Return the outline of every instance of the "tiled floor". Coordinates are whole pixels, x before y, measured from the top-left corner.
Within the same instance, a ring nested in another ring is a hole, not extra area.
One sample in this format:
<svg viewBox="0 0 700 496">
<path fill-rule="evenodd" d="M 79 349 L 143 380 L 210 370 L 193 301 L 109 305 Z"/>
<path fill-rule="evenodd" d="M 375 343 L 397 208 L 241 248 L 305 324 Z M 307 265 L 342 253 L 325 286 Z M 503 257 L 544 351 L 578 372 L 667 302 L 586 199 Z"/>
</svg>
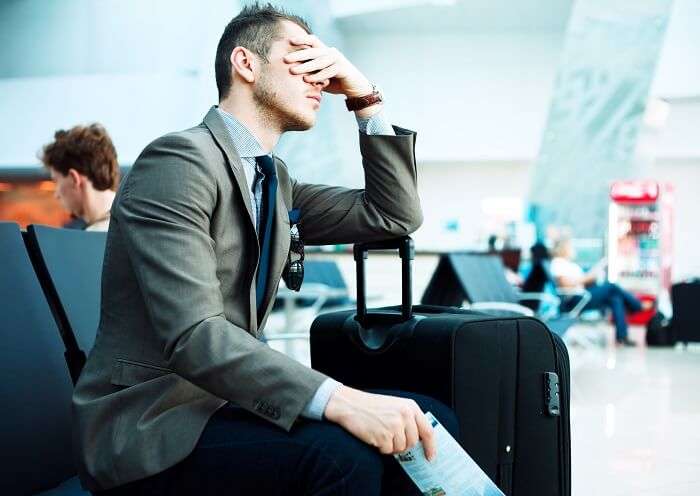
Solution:
<svg viewBox="0 0 700 496">
<path fill-rule="evenodd" d="M 670 496 L 700 495 L 700 348 L 652 349 L 642 346 L 634 348 L 617 348 L 609 344 L 605 347 L 595 347 L 585 350 L 571 346 L 570 351 L 572 366 L 571 406 L 572 440 L 572 496 L 645 496 L 649 495 Z M 631 337 L 639 342 L 643 341 L 643 328 L 632 328 Z"/>
</svg>

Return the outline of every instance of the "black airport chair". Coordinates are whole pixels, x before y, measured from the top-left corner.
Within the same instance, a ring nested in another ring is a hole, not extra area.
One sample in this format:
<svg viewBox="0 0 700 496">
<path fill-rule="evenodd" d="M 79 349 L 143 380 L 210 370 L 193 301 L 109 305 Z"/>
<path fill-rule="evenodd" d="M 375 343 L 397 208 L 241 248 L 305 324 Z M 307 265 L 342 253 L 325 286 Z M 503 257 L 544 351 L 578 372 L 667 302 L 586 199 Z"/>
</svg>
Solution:
<svg viewBox="0 0 700 496">
<path fill-rule="evenodd" d="M 0 434 L 0 450 L 4 475 L 0 479 L 0 495 L 27 495 L 50 489 L 64 483 L 64 490 L 51 494 L 88 494 L 80 489 L 75 479 L 65 482 L 75 475 L 71 446 L 70 404 L 72 392 L 72 385 L 63 355 L 64 347 L 50 309 L 27 253 L 19 227 L 16 223 L 0 223 L 0 301 L 2 305 L 0 332 L 0 404 L 3 410 Z M 75 489 L 67 493 L 69 485 Z"/>
<path fill-rule="evenodd" d="M 107 233 L 55 228 L 41 225 L 30 225 L 25 235 L 26 245 L 50 306 L 61 336 L 66 347 L 66 356 L 73 381 L 77 381 L 78 376 L 84 365 L 86 356 L 93 347 L 99 322 L 102 267 Z"/>
</svg>

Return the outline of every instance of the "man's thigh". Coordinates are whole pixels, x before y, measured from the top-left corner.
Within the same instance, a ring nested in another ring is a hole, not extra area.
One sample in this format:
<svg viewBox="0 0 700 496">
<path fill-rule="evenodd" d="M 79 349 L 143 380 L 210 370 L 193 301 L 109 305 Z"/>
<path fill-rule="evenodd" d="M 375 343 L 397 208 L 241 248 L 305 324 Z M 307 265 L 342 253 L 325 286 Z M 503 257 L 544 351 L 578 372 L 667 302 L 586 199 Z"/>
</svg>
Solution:
<svg viewBox="0 0 700 496">
<path fill-rule="evenodd" d="M 124 486 L 119 494 L 139 495 L 194 494 L 205 496 L 209 494 L 228 494 L 303 495 L 379 495 L 398 495 L 407 496 L 420 494 L 392 456 L 382 456 L 377 449 L 362 442 L 336 424 L 302 419 L 288 432 L 240 408 L 226 405 L 211 418 L 194 451 L 179 464 L 146 480 Z M 399 391 L 377 390 L 372 392 L 407 397 L 415 400 L 423 411 L 431 411 L 446 428 L 457 437 L 458 431 L 456 417 L 445 405 L 429 397 Z"/>
<path fill-rule="evenodd" d="M 359 494 L 378 495 L 383 472 L 382 456 L 376 450 L 357 439 L 335 424 L 304 419 L 300 419 L 288 432 L 240 408 L 226 406 L 212 417 L 192 454 L 162 477 L 162 481 L 154 480 L 159 491 L 162 483 L 167 489 L 163 494 L 213 495 L 228 494 L 302 495 L 342 495 Z"/>
</svg>

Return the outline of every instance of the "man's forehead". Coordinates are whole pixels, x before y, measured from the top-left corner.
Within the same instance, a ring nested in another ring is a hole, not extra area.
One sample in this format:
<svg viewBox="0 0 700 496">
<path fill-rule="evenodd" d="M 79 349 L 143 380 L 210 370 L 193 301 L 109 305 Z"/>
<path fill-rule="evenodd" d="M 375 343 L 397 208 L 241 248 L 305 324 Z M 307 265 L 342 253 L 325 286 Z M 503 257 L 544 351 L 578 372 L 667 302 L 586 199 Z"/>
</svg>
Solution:
<svg viewBox="0 0 700 496">
<path fill-rule="evenodd" d="M 302 37 L 308 35 L 305 29 L 293 22 L 285 20 L 281 22 L 281 24 L 275 37 L 275 42 L 279 43 L 280 42 L 284 45 L 285 49 L 291 46 L 290 39 Z"/>
</svg>

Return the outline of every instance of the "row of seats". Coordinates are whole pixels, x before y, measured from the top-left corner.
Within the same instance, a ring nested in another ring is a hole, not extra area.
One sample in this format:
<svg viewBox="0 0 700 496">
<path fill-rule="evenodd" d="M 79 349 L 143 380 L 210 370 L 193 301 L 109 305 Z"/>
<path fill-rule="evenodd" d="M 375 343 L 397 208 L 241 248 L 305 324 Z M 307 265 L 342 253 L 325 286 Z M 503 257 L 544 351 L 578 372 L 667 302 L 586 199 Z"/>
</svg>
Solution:
<svg viewBox="0 0 700 496">
<path fill-rule="evenodd" d="M 500 256 L 493 254 L 456 252 L 441 255 L 437 267 L 430 280 L 421 300 L 423 304 L 461 307 L 465 301 L 469 302 L 469 308 L 497 315 L 517 315 L 536 316 L 545 322 L 552 331 L 561 336 L 578 320 L 584 307 L 590 299 L 590 295 L 585 291 L 566 294 L 558 291 L 554 283 L 554 278 L 549 274 L 547 265 L 543 262 L 532 268 L 544 272 L 539 284 L 527 288 L 527 292 L 521 292 L 507 280 L 504 265 Z M 562 310 L 562 302 L 569 297 L 577 297 L 577 304 L 566 310 Z"/>
<path fill-rule="evenodd" d="M 76 478 L 71 448 L 70 405 L 73 386 L 94 343 L 99 322 L 101 275 L 107 233 L 55 228 L 31 224 L 24 233 L 16 223 L 0 222 L 0 300 L 3 306 L 2 327 L 0 338 L 0 368 L 3 379 L 0 386 L 0 400 L 4 408 L 1 445 L 4 477 L 0 477 L 0 495 L 26 495 L 48 490 L 50 495 L 85 495 Z M 313 305 L 314 301 L 306 301 L 304 295 L 328 294 L 332 297 L 323 299 L 324 305 L 348 305 L 347 287 L 335 262 L 323 260 L 306 260 L 305 287 L 329 287 L 327 292 L 302 292 L 295 297 L 295 304 Z"/>
<path fill-rule="evenodd" d="M 0 494 L 7 495 L 35 494 L 62 485 L 48 494 L 87 494 L 80 487 L 76 479 L 71 447 L 70 403 L 73 383 L 85 358 L 81 354 L 92 347 L 99 317 L 99 307 L 101 267 L 106 238 L 106 233 L 56 229 L 44 226 L 30 226 L 24 234 L 15 223 L 0 223 L 0 299 L 3 308 L 0 342 L 0 367 L 3 379 L 0 383 L 0 401 L 4 408 L 1 448 L 5 475 L 0 480 Z M 75 364 L 69 372 L 68 362 Z"/>
</svg>

